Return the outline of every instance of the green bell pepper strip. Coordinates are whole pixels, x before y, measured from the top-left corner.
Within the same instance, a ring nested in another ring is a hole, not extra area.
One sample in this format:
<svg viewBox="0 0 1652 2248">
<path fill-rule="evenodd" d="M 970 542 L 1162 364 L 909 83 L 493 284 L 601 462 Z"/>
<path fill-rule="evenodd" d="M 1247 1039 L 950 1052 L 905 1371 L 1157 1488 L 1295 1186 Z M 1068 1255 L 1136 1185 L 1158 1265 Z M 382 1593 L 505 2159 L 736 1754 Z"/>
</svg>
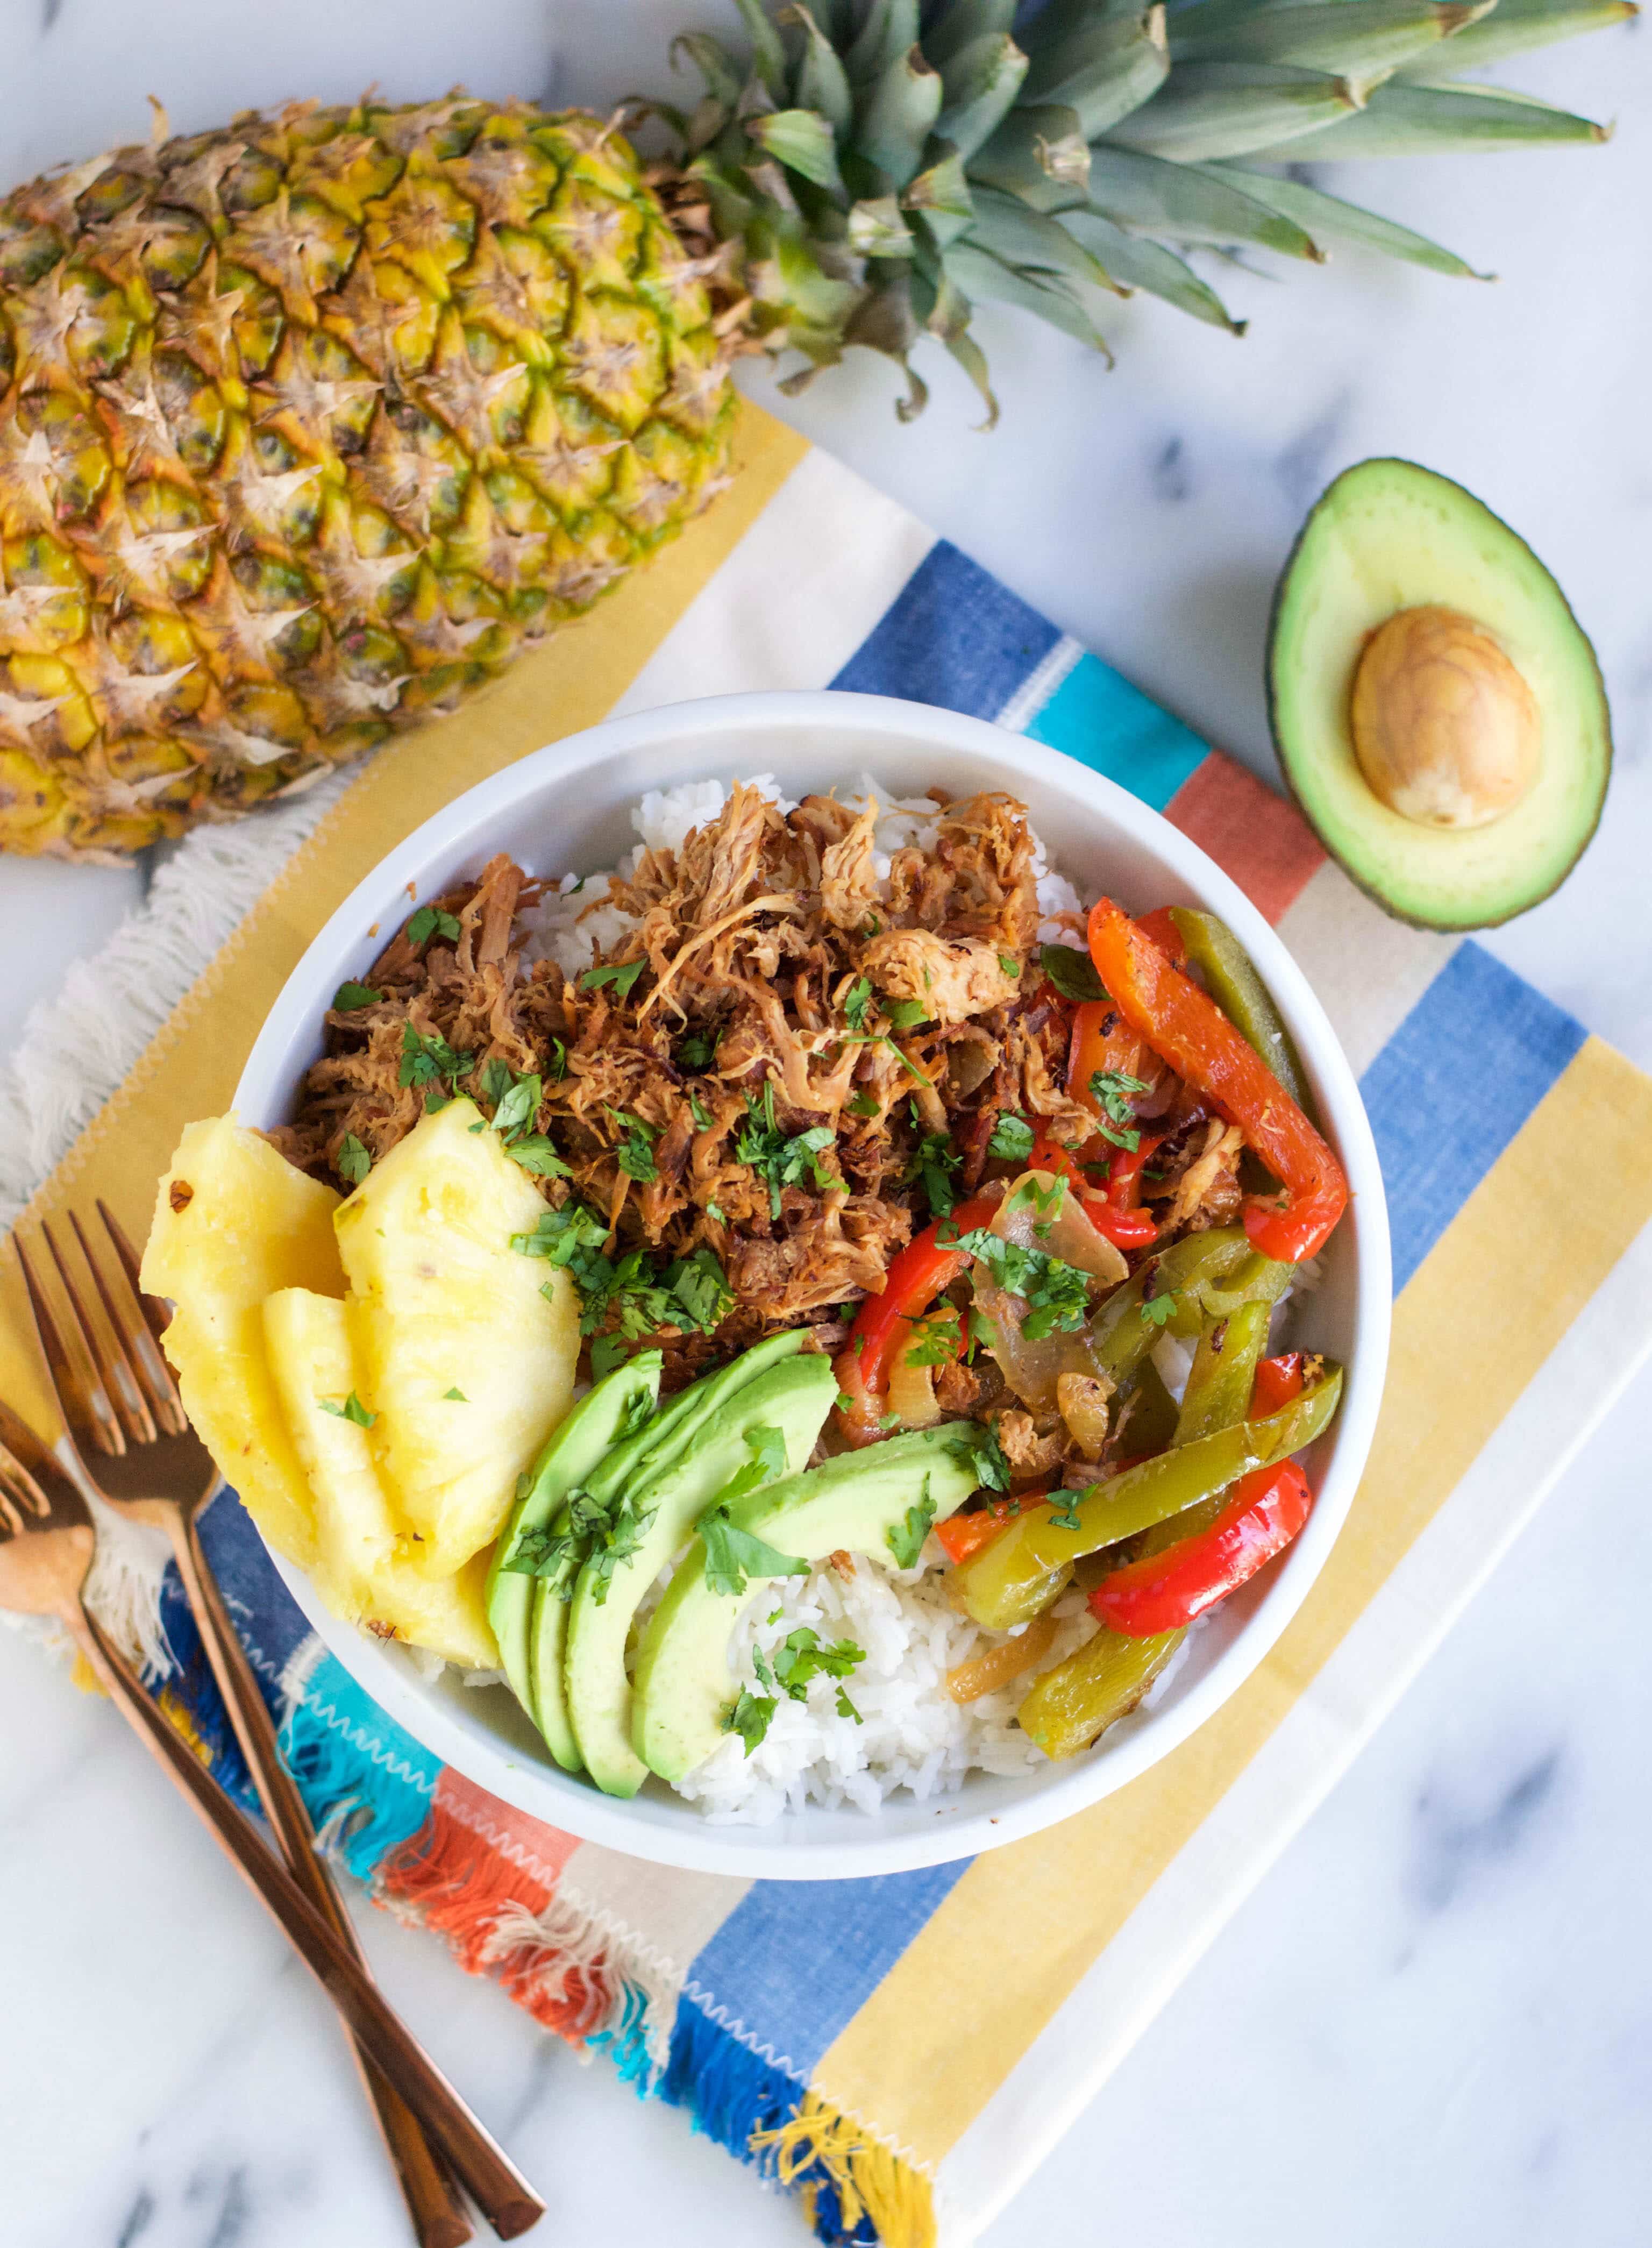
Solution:
<svg viewBox="0 0 1652 2248">
<path fill-rule="evenodd" d="M 1287 1030 L 1247 953 L 1224 922 L 1203 909 L 1178 907 L 1170 909 L 1173 922 L 1185 948 L 1189 962 L 1199 970 L 1210 996 L 1263 1060 L 1298 1106 L 1310 1114 L 1312 1099 L 1303 1068 Z"/>
<path fill-rule="evenodd" d="M 1257 1366 L 1265 1347 L 1273 1306 L 1269 1300 L 1243 1302 L 1232 1313 L 1209 1320 L 1201 1335 L 1179 1409 L 1174 1443 L 1182 1447 L 1246 1419 Z"/>
<path fill-rule="evenodd" d="M 1019 1516 L 1000 1536 L 952 1573 L 951 1595 L 977 1622 L 990 1629 L 1004 1630 L 1028 1621 L 1048 1604 L 1050 1575 L 1086 1554 L 1134 1536 L 1215 1495 L 1252 1470 L 1294 1454 L 1316 1439 L 1334 1415 L 1342 1388 L 1341 1369 L 1330 1367 L 1322 1381 L 1272 1416 L 1240 1423 L 1159 1455 L 1069 1497 L 1066 1511 L 1077 1513 L 1078 1527 L 1063 1529 L 1046 1508 Z"/>
<path fill-rule="evenodd" d="M 1150 1637 L 1128 1637 L 1104 1628 L 1062 1663 L 1035 1679 L 1020 1706 L 1017 1719 L 1023 1731 L 1052 1760 L 1070 1758 L 1087 1747 L 1103 1731 L 1136 1706 L 1186 1636 L 1182 1628 Z"/>
</svg>

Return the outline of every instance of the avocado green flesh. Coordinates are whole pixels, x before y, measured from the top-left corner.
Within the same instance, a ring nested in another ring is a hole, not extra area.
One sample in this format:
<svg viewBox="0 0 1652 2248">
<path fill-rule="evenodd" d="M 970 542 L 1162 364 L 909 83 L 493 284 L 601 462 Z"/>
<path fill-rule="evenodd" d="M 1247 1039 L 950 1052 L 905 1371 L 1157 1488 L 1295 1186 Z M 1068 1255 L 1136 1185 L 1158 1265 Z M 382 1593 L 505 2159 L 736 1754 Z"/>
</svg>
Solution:
<svg viewBox="0 0 1652 2248">
<path fill-rule="evenodd" d="M 939 1521 L 955 1511 L 978 1485 L 974 1441 L 950 1425 L 895 1437 L 757 1491 L 730 1508 L 730 1521 L 790 1556 L 815 1563 L 840 1550 L 872 1556 L 890 1566 L 889 1534 L 901 1526 L 911 1506 L 928 1498 Z M 774 1580 L 753 1578 L 737 1596 L 712 1590 L 706 1579 L 704 1545 L 698 1543 L 679 1566 L 645 1633 L 638 1658 L 632 1703 L 634 1747 L 647 1766 L 668 1780 L 676 1781 L 704 1760 L 723 1737 L 723 1721 L 737 1691 L 727 1660 L 731 1636 L 747 1602 Z"/>
<path fill-rule="evenodd" d="M 1377 901 L 1401 917 L 1433 929 L 1467 929 L 1500 922 L 1535 904 L 1564 880 L 1594 833 L 1604 799 L 1612 756 L 1609 716 L 1595 655 L 1554 579 L 1524 542 L 1473 496 L 1450 480 L 1402 460 L 1368 460 L 1332 483 L 1307 520 L 1277 592 L 1269 651 L 1269 696 L 1274 737 L 1288 784 L 1326 848 Z M 1369 788 L 1354 757 L 1348 714 L 1354 673 L 1368 635 L 1399 610 L 1429 605 L 1453 609 L 1491 633 L 1538 701 L 1543 727 L 1539 779 L 1522 802 L 1487 826 L 1463 831 L 1427 828 L 1392 811 Z"/>
<path fill-rule="evenodd" d="M 631 1685 L 624 1660 L 632 1619 L 645 1593 L 691 1532 L 697 1518 L 754 1456 L 747 1439 L 760 1429 L 778 1429 L 785 1443 L 785 1472 L 794 1472 L 806 1462 L 838 1390 L 831 1360 L 821 1354 L 792 1356 L 728 1392 L 698 1422 L 692 1439 L 663 1467 L 650 1458 L 626 1488 L 641 1525 L 636 1550 L 604 1577 L 593 1559 L 581 1571 L 568 1612 L 565 1676 L 569 1714 L 579 1751 L 593 1779 L 608 1794 L 634 1795 L 647 1772 L 631 1745 Z"/>
<path fill-rule="evenodd" d="M 716 1402 L 773 1364 L 798 1352 L 802 1341 L 801 1332 L 769 1338 L 718 1372 L 684 1389 L 641 1429 L 612 1448 L 584 1480 L 583 1487 L 599 1500 L 607 1502 L 630 1476 L 657 1468 L 678 1457 Z M 564 1669 L 570 1607 L 542 1580 L 531 1583 L 528 1710 L 559 1764 L 571 1772 L 585 1768 L 568 1707 Z M 566 1528 L 565 1509 L 558 1507 L 553 1526 Z"/>
<path fill-rule="evenodd" d="M 659 1352 L 642 1353 L 613 1372 L 572 1409 L 548 1442 L 535 1465 L 530 1488 L 516 1507 L 494 1551 L 486 1587 L 487 1610 L 510 1684 L 525 1710 L 536 1718 L 531 1640 L 534 1578 L 503 1566 L 525 1532 L 545 1528 L 569 1492 L 592 1475 L 638 1414 L 654 1408 L 663 1365 Z M 562 1747 L 551 1743 L 559 1763 L 577 1770 L 577 1751 L 565 1725 L 560 1727 Z"/>
</svg>

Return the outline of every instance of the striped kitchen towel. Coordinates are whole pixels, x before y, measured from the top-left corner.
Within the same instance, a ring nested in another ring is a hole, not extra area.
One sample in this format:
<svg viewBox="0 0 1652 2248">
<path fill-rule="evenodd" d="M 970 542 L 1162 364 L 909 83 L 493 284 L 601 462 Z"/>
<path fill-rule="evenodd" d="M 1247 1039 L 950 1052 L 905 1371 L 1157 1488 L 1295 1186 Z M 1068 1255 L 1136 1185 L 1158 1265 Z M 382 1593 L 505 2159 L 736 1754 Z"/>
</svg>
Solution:
<svg viewBox="0 0 1652 2248">
<path fill-rule="evenodd" d="M 794 2188 L 821 2239 L 907 2247 L 970 2239 L 1015 2190 L 1374 1729 L 1652 1343 L 1652 1085 L 1479 943 L 1413 931 L 1383 917 L 1327 861 L 1295 812 L 945 543 L 785 428 L 749 411 L 735 489 L 676 548 L 470 710 L 384 750 L 286 865 L 36 1199 L 37 1216 L 101 1192 L 136 1231 L 184 1121 L 225 1109 L 250 1039 L 303 946 L 360 875 L 438 805 L 530 749 L 614 712 L 734 689 L 835 687 L 916 698 L 997 721 L 1070 755 L 1162 812 L 1224 867 L 1278 928 L 1324 1002 L 1361 1081 L 1388 1182 L 1397 1289 L 1390 1388 L 1367 1475 L 1331 1562 L 1290 1629 L 1246 1687 L 1181 1749 L 1127 1789 L 1055 1829 L 971 1861 L 863 1882 L 754 1883 L 656 1868 L 547 1829 L 445 1769 L 380 1713 L 308 1631 L 232 1499 L 212 1509 L 208 1544 L 272 1698 L 311 1806 L 350 1869 L 565 2038 L 601 2048 L 641 2092 L 678 2103 L 732 2152 Z M 156 1690 L 230 1785 L 242 1780 L 174 1578 L 154 1587 L 174 1665 Z M 9 1262 L 0 1315 L 0 1392 L 50 1424 Z M 1555 1196 L 1552 1182 L 1580 1145 L 1589 1149 L 1588 1194 Z M 1062 1897 L 1059 1915 L 1025 1915 L 1027 1895 Z"/>
</svg>

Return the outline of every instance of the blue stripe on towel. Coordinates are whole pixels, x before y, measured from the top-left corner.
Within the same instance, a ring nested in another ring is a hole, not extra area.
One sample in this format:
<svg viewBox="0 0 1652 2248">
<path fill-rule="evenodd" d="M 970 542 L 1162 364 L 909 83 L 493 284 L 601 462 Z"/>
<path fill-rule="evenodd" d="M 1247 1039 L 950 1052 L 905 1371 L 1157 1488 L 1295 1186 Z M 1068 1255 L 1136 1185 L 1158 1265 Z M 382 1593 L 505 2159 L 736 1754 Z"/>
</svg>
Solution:
<svg viewBox="0 0 1652 2248">
<path fill-rule="evenodd" d="M 991 720 L 997 716 L 1061 637 L 1055 627 L 946 541 L 933 547 L 861 647 L 829 683 L 835 689 L 901 697 Z"/>
<path fill-rule="evenodd" d="M 1395 1291 L 1398 1293 L 1585 1041 L 1585 1029 L 1473 942 L 1463 942 L 1364 1074 L 1361 1085 L 1381 1161 L 1392 1229 Z"/>
<path fill-rule="evenodd" d="M 828 2046 L 854 2015 L 968 1868 L 968 1860 L 908 1874 L 832 1881 L 757 1882 L 696 1957 L 691 1970 L 689 1998 L 696 1985 L 709 1995 L 723 2019 L 749 2028 L 795 2079 L 805 2081 Z M 686 2003 L 678 2012 L 683 2036 L 703 2035 L 701 2008 Z M 807 1957 L 819 1963 L 821 1971 L 800 1977 L 798 1962 Z"/>
<path fill-rule="evenodd" d="M 1121 785 L 1156 811 L 1162 812 L 1208 754 L 1207 745 L 1182 723 L 1093 655 L 1086 653 L 1080 657 L 1025 730 L 1029 737 L 1062 751 Z"/>
</svg>

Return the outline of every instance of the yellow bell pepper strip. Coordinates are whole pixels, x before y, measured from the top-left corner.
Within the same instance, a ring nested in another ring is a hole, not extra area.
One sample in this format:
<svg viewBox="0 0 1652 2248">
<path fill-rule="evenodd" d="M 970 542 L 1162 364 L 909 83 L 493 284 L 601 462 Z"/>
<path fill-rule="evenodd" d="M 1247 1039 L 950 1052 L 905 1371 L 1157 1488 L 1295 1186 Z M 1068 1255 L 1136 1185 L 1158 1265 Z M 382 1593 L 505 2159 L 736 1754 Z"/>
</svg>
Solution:
<svg viewBox="0 0 1652 2248">
<path fill-rule="evenodd" d="M 1214 1496 L 1257 1468 L 1272 1464 L 1306 1447 L 1328 1425 L 1340 1399 L 1341 1369 L 1327 1367 L 1324 1379 L 1277 1414 L 1239 1424 L 1174 1449 L 1084 1490 L 1063 1494 L 1066 1504 L 1020 1517 L 997 1539 L 953 1573 L 950 1594 L 975 1621 L 989 1628 L 1003 1630 L 1029 1620 L 1050 1603 L 1049 1580 L 1082 1556 L 1130 1538 Z"/>
<path fill-rule="evenodd" d="M 1101 1731 L 1135 1708 L 1183 1641 L 1183 1631 L 1164 1633 L 1155 1639 L 1127 1637 L 1103 1628 L 1067 1659 L 1035 1680 L 1021 1703 L 1017 1719 L 1023 1731 L 1052 1760 L 1067 1758 L 1087 1748 Z"/>
<path fill-rule="evenodd" d="M 1199 1614 L 1247 1581 L 1296 1538 L 1312 1511 L 1313 1494 L 1305 1473 L 1296 1461 L 1287 1459 L 1243 1476 L 1213 1522 L 1201 1531 L 1117 1569 L 1090 1593 L 1087 1605 L 1101 1624 L 1126 1636 L 1148 1638 L 1186 1628 Z"/>
<path fill-rule="evenodd" d="M 1266 1198 L 1246 1207 L 1244 1228 L 1258 1250 L 1280 1262 L 1300 1262 L 1319 1251 L 1342 1215 L 1349 1197 L 1346 1177 L 1334 1154 L 1265 1063 L 1212 1000 L 1172 966 L 1166 956 L 1110 899 L 1102 898 L 1089 916 L 1089 942 L 1094 966 L 1126 1019 L 1172 1068 L 1244 1134 L 1247 1142 L 1282 1184 L 1283 1205 Z"/>
<path fill-rule="evenodd" d="M 1210 997 L 1264 1061 L 1298 1107 L 1308 1112 L 1312 1096 L 1291 1036 L 1247 953 L 1224 922 L 1203 909 L 1180 907 L 1169 909 L 1189 963 L 1199 970 Z"/>
<path fill-rule="evenodd" d="M 895 1349 L 910 1337 L 911 1324 L 970 1263 L 969 1255 L 952 1245 L 974 1227 L 990 1227 L 997 1206 L 997 1196 L 981 1196 L 960 1206 L 947 1218 L 926 1228 L 890 1262 L 882 1292 L 862 1302 L 847 1344 L 834 1363 L 840 1391 L 850 1402 L 839 1417 L 854 1443 L 874 1442 L 887 1409 L 890 1365 Z"/>
</svg>

